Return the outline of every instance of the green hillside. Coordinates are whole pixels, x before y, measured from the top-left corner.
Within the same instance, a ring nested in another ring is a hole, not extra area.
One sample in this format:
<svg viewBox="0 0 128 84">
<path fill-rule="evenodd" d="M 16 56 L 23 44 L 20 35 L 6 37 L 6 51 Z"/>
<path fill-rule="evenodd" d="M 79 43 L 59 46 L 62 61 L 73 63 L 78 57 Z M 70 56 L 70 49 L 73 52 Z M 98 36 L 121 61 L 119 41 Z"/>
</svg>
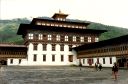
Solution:
<svg viewBox="0 0 128 84">
<path fill-rule="evenodd" d="M 105 25 L 98 23 L 90 23 L 92 24 L 87 27 L 90 29 L 97 29 L 102 30 L 106 30 L 109 31 L 104 33 L 100 36 L 100 40 L 105 40 L 117 37 L 128 34 L 128 29 L 119 27 L 111 26 Z"/>
<path fill-rule="evenodd" d="M 23 42 L 22 36 L 20 36 L 16 34 L 20 24 L 23 23 L 30 23 L 30 21 L 25 18 L 21 19 L 17 19 L 9 20 L 0 20 L 0 42 L 8 42 L 13 43 L 22 44 Z"/>
<path fill-rule="evenodd" d="M 23 42 L 23 40 L 21 36 L 17 35 L 16 34 L 20 24 L 23 23 L 30 23 L 30 21 L 28 19 L 24 18 L 20 19 L 6 20 L 0 20 L 0 42 L 11 42 L 19 44 L 22 44 Z M 128 34 L 128 29 L 123 28 L 119 27 L 109 26 L 97 23 L 93 23 L 93 22 L 87 27 L 90 29 L 95 29 L 104 30 L 108 30 L 108 32 L 106 32 L 100 36 L 100 40 L 104 40 L 116 37 L 123 35 L 124 35 Z"/>
</svg>

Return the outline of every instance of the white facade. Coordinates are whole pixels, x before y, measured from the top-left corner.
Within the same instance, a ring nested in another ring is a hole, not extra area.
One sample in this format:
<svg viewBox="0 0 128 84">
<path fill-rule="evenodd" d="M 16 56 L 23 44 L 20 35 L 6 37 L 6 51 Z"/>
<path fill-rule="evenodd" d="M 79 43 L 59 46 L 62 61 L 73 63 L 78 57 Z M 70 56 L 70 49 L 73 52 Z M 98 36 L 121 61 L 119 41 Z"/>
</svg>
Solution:
<svg viewBox="0 0 128 84">
<path fill-rule="evenodd" d="M 56 44 L 55 49 L 55 51 L 52 51 L 52 46 L 51 44 L 47 44 L 47 48 L 46 49 L 48 50 L 44 51 L 43 50 L 43 46 L 40 42 L 37 46 L 37 50 L 34 50 L 34 46 L 31 42 L 28 46 L 28 57 L 25 59 L 14 59 L 12 58 L 11 60 L 11 58 L 7 60 L 7 65 L 12 66 L 17 66 L 15 65 L 24 66 L 66 66 L 75 65 L 79 65 L 80 61 L 79 63 L 79 59 L 77 59 L 77 55 L 76 51 L 69 51 L 69 46 L 65 44 L 64 47 L 64 51 L 60 51 L 60 45 L 58 44 Z M 99 59 L 99 63 L 102 64 L 103 67 L 112 67 L 113 65 L 116 61 L 116 57 L 114 56 L 112 57 L 105 57 L 91 58 L 93 61 L 91 66 L 94 66 L 97 61 L 97 59 Z M 89 58 L 82 58 L 84 59 L 80 59 L 82 64 L 82 66 L 89 66 L 88 59 L 91 59 Z M 69 60 L 69 55 L 73 55 L 73 60 L 71 63 Z M 52 54 L 53 55 L 55 56 L 55 60 L 53 62 L 52 58 Z M 44 55 L 46 56 L 45 60 L 46 59 L 44 62 L 43 58 L 43 54 Z M 34 61 L 34 55 L 36 55 L 36 61 Z M 61 59 L 61 55 L 63 55 L 63 62 Z M 74 47 L 77 45 L 72 46 Z M 110 61 L 111 58 L 111 63 Z"/>
<path fill-rule="evenodd" d="M 32 49 L 34 48 L 34 46 L 31 42 L 28 46 L 28 57 L 25 59 L 8 59 L 7 61 L 7 65 L 14 66 L 12 65 L 16 66 L 14 65 L 25 66 L 66 66 L 75 65 L 79 65 L 80 61 L 79 63 L 79 59 L 77 59 L 77 55 L 75 51 L 69 51 L 69 46 L 65 44 L 64 47 L 64 51 L 60 51 L 60 46 L 58 43 L 55 47 L 55 50 L 57 51 L 52 51 L 52 46 L 51 44 L 47 44 L 47 51 L 43 51 L 43 45 L 41 43 L 37 45 L 37 50 Z M 113 65 L 116 61 L 116 57 L 114 55 L 113 57 L 99 57 L 98 60 L 99 58 L 99 63 L 102 64 L 103 67 L 112 67 Z M 89 66 L 88 59 L 90 58 L 85 58 L 81 59 L 82 66 Z M 94 66 L 97 61 L 97 58 L 91 58 L 93 61 L 91 66 Z M 69 55 L 73 55 L 73 62 L 70 62 L 69 59 Z M 52 55 L 55 55 L 55 61 L 52 61 Z M 43 59 L 43 55 L 46 55 L 46 59 L 44 62 Z M 36 55 L 36 61 L 34 61 L 34 55 Z M 61 55 L 63 55 L 63 61 L 61 61 Z M 106 62 L 103 62 L 103 58 L 104 60 Z M 110 58 L 111 58 L 111 62 L 110 63 Z M 75 47 L 75 46 L 76 45 L 72 46 Z"/>
<path fill-rule="evenodd" d="M 116 61 L 116 57 L 114 55 L 113 57 L 98 57 L 99 61 L 100 64 L 104 67 L 112 67 L 113 65 Z M 90 58 L 84 58 L 80 60 L 82 61 L 81 62 L 83 66 L 89 66 L 88 59 Z M 91 66 L 95 66 L 95 63 L 97 63 L 97 58 L 91 58 L 93 61 Z M 110 58 L 111 58 L 111 62 L 110 63 Z M 103 61 L 104 58 L 104 63 Z"/>
<path fill-rule="evenodd" d="M 60 51 L 60 45 L 58 44 L 56 44 L 55 49 L 55 51 L 52 51 L 52 46 L 51 44 L 47 44 L 47 50 L 45 51 L 43 51 L 43 45 L 41 43 L 37 45 L 37 50 L 34 50 L 34 46 L 31 42 L 28 46 L 28 57 L 25 59 L 20 59 L 22 60 L 18 59 L 8 59 L 7 62 L 8 65 L 13 65 L 28 66 L 35 66 L 33 65 L 38 66 L 40 66 L 45 65 L 43 66 L 47 65 L 54 66 L 69 65 L 78 65 L 79 63 L 79 61 L 76 56 L 76 52 L 74 51 L 69 51 L 69 46 L 65 44 L 64 47 L 64 51 Z M 71 63 L 69 60 L 69 55 L 73 55 L 73 60 Z M 46 55 L 46 61 L 43 61 L 43 55 Z M 52 61 L 52 55 L 55 55 L 55 61 Z M 34 61 L 34 55 L 36 55 L 36 61 Z M 63 61 L 61 61 L 61 55 L 63 55 Z M 75 46 L 76 45 L 72 46 L 75 47 Z M 13 62 L 10 61 L 14 60 L 13 61 Z M 19 62 L 20 61 L 22 62 Z"/>
</svg>

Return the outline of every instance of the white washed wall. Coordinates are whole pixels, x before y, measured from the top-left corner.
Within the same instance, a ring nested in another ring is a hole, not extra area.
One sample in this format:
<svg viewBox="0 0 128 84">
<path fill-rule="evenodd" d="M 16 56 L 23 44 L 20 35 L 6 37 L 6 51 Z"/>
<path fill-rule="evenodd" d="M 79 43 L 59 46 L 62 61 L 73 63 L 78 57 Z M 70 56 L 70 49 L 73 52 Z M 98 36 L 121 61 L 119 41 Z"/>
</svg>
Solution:
<svg viewBox="0 0 128 84">
<path fill-rule="evenodd" d="M 114 55 L 112 58 L 112 64 L 110 64 L 110 57 L 99 57 L 99 63 L 101 63 L 103 67 L 112 67 L 113 65 L 116 61 L 116 57 Z M 81 59 L 81 62 L 83 66 L 89 66 L 87 59 L 89 58 L 83 58 L 85 59 L 85 63 L 83 63 L 83 59 Z M 97 58 L 93 58 L 93 62 L 94 61 L 92 65 L 93 67 L 97 61 Z M 105 58 L 105 64 L 103 64 L 103 58 Z"/>
<path fill-rule="evenodd" d="M 7 61 L 7 65 L 11 66 L 16 65 L 27 65 L 27 59 L 21 59 L 21 62 L 19 64 L 19 59 L 9 58 Z M 13 63 L 11 63 L 11 59 L 13 59 Z"/>
<path fill-rule="evenodd" d="M 42 44 L 38 44 L 37 50 L 33 50 L 33 45 L 31 42 L 28 46 L 28 57 L 26 59 L 22 59 L 20 65 L 19 63 L 19 59 L 13 59 L 13 63 L 11 64 L 10 61 L 12 59 L 8 59 L 7 62 L 8 65 L 16 65 L 27 66 L 35 66 L 33 65 L 38 66 L 45 65 L 54 66 L 55 64 L 55 66 L 59 65 L 57 66 L 66 65 L 79 65 L 79 59 L 77 59 L 77 55 L 76 51 L 72 50 L 74 51 L 69 51 L 69 47 L 68 45 L 64 45 L 64 51 L 60 51 L 60 46 L 58 43 L 56 46 L 56 51 L 52 51 L 52 46 L 51 44 L 47 44 L 47 51 L 44 51 L 42 50 L 43 46 Z M 103 67 L 112 67 L 114 63 L 115 61 L 116 63 L 116 58 L 114 55 L 112 58 L 112 64 L 110 64 L 110 60 L 109 57 L 99 57 L 99 63 L 101 63 Z M 85 59 L 85 63 L 83 65 L 83 59 L 81 59 L 81 62 L 83 66 L 89 66 L 89 64 L 87 62 L 87 58 L 83 58 Z M 73 62 L 69 62 L 69 58 L 68 57 L 69 55 L 73 55 Z M 33 61 L 34 54 L 37 54 L 37 61 Z M 96 63 L 97 59 L 98 58 L 93 58 L 93 62 L 94 61 L 92 65 L 93 67 L 95 63 Z M 46 54 L 46 61 L 43 61 L 43 54 Z M 53 63 L 52 60 L 52 55 L 55 55 L 55 60 Z M 64 55 L 64 60 L 62 63 L 61 60 L 61 55 Z M 105 64 L 103 64 L 103 58 L 105 58 Z M 75 45 L 72 46 L 75 47 Z"/>
<path fill-rule="evenodd" d="M 48 65 L 52 66 L 55 65 L 55 66 L 59 65 L 57 66 L 62 65 L 78 65 L 79 62 L 76 56 L 76 52 L 74 51 L 69 51 L 69 47 L 68 45 L 64 45 L 64 51 L 60 51 L 60 46 L 58 43 L 56 46 L 56 51 L 52 51 L 52 46 L 51 44 L 47 44 L 47 51 L 43 51 L 42 49 L 43 45 L 42 44 L 38 44 L 37 50 L 33 50 L 33 45 L 31 42 L 28 46 L 28 53 L 27 51 L 28 55 L 28 58 L 21 61 L 20 65 L 19 62 L 19 60 L 18 59 L 14 59 L 13 62 L 13 64 L 10 64 L 10 59 L 8 59 L 8 65 L 18 65 L 29 66 L 33 65 L 32 66 L 36 65 L 34 66 Z M 73 55 L 73 62 L 69 62 L 69 61 L 68 55 Z M 33 61 L 33 55 L 36 54 L 37 54 L 37 61 Z M 43 54 L 46 54 L 46 61 L 43 61 Z M 52 60 L 52 55 L 55 55 L 55 60 L 53 63 Z M 64 55 L 64 60 L 62 63 L 61 60 L 61 55 Z M 72 46 L 75 47 L 75 46 L 76 45 Z"/>
</svg>

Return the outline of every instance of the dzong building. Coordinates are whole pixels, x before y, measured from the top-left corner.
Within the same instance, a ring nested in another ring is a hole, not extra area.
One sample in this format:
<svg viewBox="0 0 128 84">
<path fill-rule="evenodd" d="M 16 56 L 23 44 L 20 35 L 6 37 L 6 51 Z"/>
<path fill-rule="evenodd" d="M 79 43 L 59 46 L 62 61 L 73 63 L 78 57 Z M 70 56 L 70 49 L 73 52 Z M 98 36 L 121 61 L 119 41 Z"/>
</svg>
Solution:
<svg viewBox="0 0 128 84">
<path fill-rule="evenodd" d="M 114 62 L 118 62 L 119 63 L 121 67 L 127 67 L 127 61 L 128 63 L 127 56 L 127 52 L 128 48 L 127 44 L 128 42 L 124 37 L 116 38 L 118 41 L 110 40 L 100 41 L 99 43 L 99 37 L 102 33 L 107 32 L 106 30 L 102 30 L 88 29 L 87 26 L 91 24 L 89 22 L 79 21 L 75 21 L 68 19 L 67 20 L 68 15 L 60 12 L 59 13 L 55 13 L 51 18 L 34 18 L 31 22 L 30 24 L 20 24 L 17 34 L 22 36 L 24 40 L 24 45 L 23 45 L 27 52 L 23 58 L 9 57 L 7 59 L 7 65 L 11 66 L 15 65 L 24 66 L 62 66 L 79 65 L 81 62 L 83 66 L 94 66 L 95 62 L 100 63 L 105 67 L 112 67 L 112 66 Z M 125 54 L 121 53 L 122 49 L 126 49 Z M 118 42 L 119 40 L 120 39 L 125 39 L 121 41 L 123 42 Z M 121 51 L 117 53 L 116 55 L 116 51 Z"/>
</svg>

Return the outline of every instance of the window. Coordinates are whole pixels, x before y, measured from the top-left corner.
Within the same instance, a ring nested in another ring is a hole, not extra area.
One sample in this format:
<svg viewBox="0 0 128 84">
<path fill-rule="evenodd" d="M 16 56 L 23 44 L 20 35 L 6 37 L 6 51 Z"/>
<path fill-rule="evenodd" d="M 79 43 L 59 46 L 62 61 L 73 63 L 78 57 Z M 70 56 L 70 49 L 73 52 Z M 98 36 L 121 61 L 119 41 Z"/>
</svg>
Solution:
<svg viewBox="0 0 128 84">
<path fill-rule="evenodd" d="M 69 62 L 73 62 L 73 55 L 69 55 Z"/>
<path fill-rule="evenodd" d="M 78 28 L 78 26 L 75 27 Z"/>
<path fill-rule="evenodd" d="M 98 42 L 99 40 L 99 38 L 97 37 L 95 37 L 95 42 Z"/>
<path fill-rule="evenodd" d="M 55 55 L 52 55 L 52 60 L 54 63 L 55 59 Z"/>
<path fill-rule="evenodd" d="M 73 36 L 73 41 L 76 42 L 76 36 Z"/>
<path fill-rule="evenodd" d="M 61 27 L 62 27 L 62 25 L 58 25 Z"/>
<path fill-rule="evenodd" d="M 10 63 L 13 64 L 13 59 L 12 60 L 11 58 Z"/>
<path fill-rule="evenodd" d="M 55 51 L 55 44 L 52 44 L 52 51 Z"/>
<path fill-rule="evenodd" d="M 19 59 L 19 65 L 21 63 L 21 59 Z"/>
<path fill-rule="evenodd" d="M 44 39 L 42 37 L 44 36 L 41 34 L 39 34 L 38 37 L 39 41 L 40 40 Z"/>
<path fill-rule="evenodd" d="M 43 57 L 43 61 L 46 61 L 46 55 L 44 53 Z"/>
<path fill-rule="evenodd" d="M 105 64 L 105 58 L 103 58 L 103 64 Z"/>
<path fill-rule="evenodd" d="M 84 37 L 80 37 L 80 41 L 83 42 L 84 42 Z"/>
<path fill-rule="evenodd" d="M 45 25 L 45 23 L 42 23 L 42 25 Z"/>
<path fill-rule="evenodd" d="M 37 61 L 37 56 L 38 55 L 34 54 L 33 61 Z"/>
<path fill-rule="evenodd" d="M 74 26 L 71 27 L 74 28 Z"/>
<path fill-rule="evenodd" d="M 43 44 L 43 51 L 46 51 L 47 49 L 47 45 L 45 44 Z"/>
<path fill-rule="evenodd" d="M 64 45 L 60 45 L 60 51 L 64 51 Z"/>
<path fill-rule="evenodd" d="M 51 24 L 51 26 L 54 26 L 54 24 Z"/>
<path fill-rule="evenodd" d="M 70 28 L 70 25 L 67 26 Z"/>
<path fill-rule="evenodd" d="M 112 58 L 110 56 L 110 64 L 112 64 Z"/>
<path fill-rule="evenodd" d="M 48 23 L 45 25 L 50 26 L 50 24 Z"/>
<path fill-rule="evenodd" d="M 37 44 L 34 44 L 34 50 L 37 50 Z"/>
<path fill-rule="evenodd" d="M 57 41 L 60 41 L 60 35 L 57 35 L 56 38 Z"/>
<path fill-rule="evenodd" d="M 28 34 L 28 39 L 33 39 L 33 34 L 31 33 Z"/>
<path fill-rule="evenodd" d="M 61 62 L 65 61 L 64 60 L 64 55 L 61 55 Z"/>
<path fill-rule="evenodd" d="M 55 26 L 58 26 L 58 24 L 55 24 Z"/>
<path fill-rule="evenodd" d="M 68 41 L 68 36 L 65 36 L 65 41 Z"/>
<path fill-rule="evenodd" d="M 67 25 L 64 25 L 64 27 L 67 27 Z"/>
<path fill-rule="evenodd" d="M 91 42 L 91 37 L 89 36 L 88 38 L 88 42 Z"/>
<path fill-rule="evenodd" d="M 48 35 L 48 40 L 52 40 L 52 36 L 50 35 Z"/>
<path fill-rule="evenodd" d="M 88 58 L 90 59 L 86 59 L 88 60 L 88 64 L 91 65 L 94 63 L 93 59 L 92 58 Z"/>
<path fill-rule="evenodd" d="M 37 25 L 41 25 L 41 22 L 37 22 Z"/>
<path fill-rule="evenodd" d="M 83 59 L 83 64 L 85 64 L 85 59 Z"/>
</svg>

